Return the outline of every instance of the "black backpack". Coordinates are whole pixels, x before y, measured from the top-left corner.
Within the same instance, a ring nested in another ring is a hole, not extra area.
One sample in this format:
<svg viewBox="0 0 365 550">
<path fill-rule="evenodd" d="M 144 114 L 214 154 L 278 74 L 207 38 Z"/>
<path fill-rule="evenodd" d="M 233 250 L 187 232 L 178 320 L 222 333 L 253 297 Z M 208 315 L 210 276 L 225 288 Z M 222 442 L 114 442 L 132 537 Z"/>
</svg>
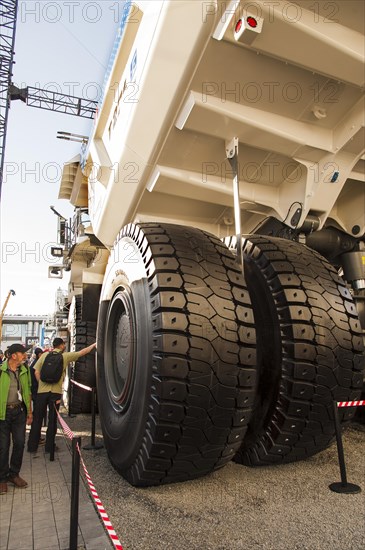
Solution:
<svg viewBox="0 0 365 550">
<path fill-rule="evenodd" d="M 63 358 L 62 353 L 56 352 L 49 352 L 44 361 L 41 369 L 40 376 L 40 380 L 45 383 L 50 384 L 54 384 L 58 383 L 62 375 L 63 371 Z"/>
</svg>

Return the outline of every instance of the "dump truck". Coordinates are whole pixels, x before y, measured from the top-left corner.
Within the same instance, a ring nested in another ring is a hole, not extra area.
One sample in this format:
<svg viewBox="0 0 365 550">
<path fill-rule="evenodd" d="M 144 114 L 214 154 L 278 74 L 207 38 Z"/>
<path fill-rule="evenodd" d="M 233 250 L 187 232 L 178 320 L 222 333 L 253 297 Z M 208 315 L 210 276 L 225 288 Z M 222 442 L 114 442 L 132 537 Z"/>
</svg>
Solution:
<svg viewBox="0 0 365 550">
<path fill-rule="evenodd" d="M 188 480 L 212 472 L 232 460 L 250 466 L 281 464 L 304 459 L 326 448 L 335 437 L 333 402 L 358 400 L 363 388 L 365 310 L 364 2 L 355 1 L 204 1 L 149 1 L 124 2 L 119 34 L 105 82 L 104 93 L 87 146 L 64 166 L 59 195 L 75 207 L 75 220 L 59 228 L 63 247 L 62 270 L 70 274 L 69 294 L 73 302 L 72 341 L 77 348 L 97 337 L 96 371 L 90 363 L 75 367 L 71 377 L 97 387 L 99 413 L 104 440 L 111 463 L 133 486 L 146 486 Z M 355 409 L 345 407 L 339 411 L 340 421 L 347 424 Z M 76 402 L 80 412 L 87 407 L 77 391 Z"/>
</svg>

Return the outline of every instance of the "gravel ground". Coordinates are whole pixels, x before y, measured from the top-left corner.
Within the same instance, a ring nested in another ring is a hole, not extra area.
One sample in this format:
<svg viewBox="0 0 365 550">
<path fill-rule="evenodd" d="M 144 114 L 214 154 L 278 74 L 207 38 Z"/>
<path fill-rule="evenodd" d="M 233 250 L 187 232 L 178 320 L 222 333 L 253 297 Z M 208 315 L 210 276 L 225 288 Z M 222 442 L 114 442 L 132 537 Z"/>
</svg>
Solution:
<svg viewBox="0 0 365 550">
<path fill-rule="evenodd" d="M 364 550 L 365 544 L 365 426 L 354 423 L 345 431 L 343 439 L 348 481 L 360 485 L 362 493 L 349 495 L 333 493 L 327 485 L 340 479 L 336 445 L 303 462 L 280 466 L 264 467 L 254 469 L 232 463 L 217 472 L 198 480 L 159 487 L 137 489 L 129 485 L 110 465 L 105 449 L 94 451 L 83 451 L 82 455 L 99 495 L 125 550 L 177 550 L 187 547 L 192 550 L 244 550 L 248 549 L 277 550 Z M 76 435 L 81 435 L 83 446 L 90 441 L 91 419 L 89 415 L 79 415 L 75 418 L 64 418 Z M 97 441 L 102 441 L 101 432 L 97 421 Z"/>
</svg>

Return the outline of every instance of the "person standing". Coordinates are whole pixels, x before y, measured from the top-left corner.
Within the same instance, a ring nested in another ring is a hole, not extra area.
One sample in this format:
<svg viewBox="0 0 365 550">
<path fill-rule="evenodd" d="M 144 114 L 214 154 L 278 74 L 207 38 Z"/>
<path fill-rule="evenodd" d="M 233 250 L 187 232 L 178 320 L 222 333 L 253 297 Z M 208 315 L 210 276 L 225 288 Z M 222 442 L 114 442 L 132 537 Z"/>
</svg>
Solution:
<svg viewBox="0 0 365 550">
<path fill-rule="evenodd" d="M 31 391 L 33 407 L 34 412 L 35 405 L 38 389 L 38 381 L 35 376 L 35 372 L 34 368 L 37 362 L 40 357 L 44 352 L 43 348 L 37 347 L 34 350 L 34 358 L 29 367 L 29 370 L 31 382 Z M 47 410 L 42 421 L 43 426 L 46 426 L 47 418 Z M 41 437 L 39 441 L 39 445 L 45 445 L 45 438 Z"/>
<path fill-rule="evenodd" d="M 27 350 L 22 344 L 12 344 L 7 351 L 7 359 L 0 365 L 0 494 L 6 493 L 8 489 L 8 481 L 20 489 L 28 486 L 27 482 L 18 475 L 22 465 L 25 442 L 26 426 L 32 424 L 31 394 L 27 367 L 24 365 Z M 9 464 L 10 445 L 11 439 L 13 446 Z"/>
<path fill-rule="evenodd" d="M 36 398 L 38 390 L 38 381 L 35 376 L 35 372 L 34 368 L 38 360 L 43 353 L 43 349 L 38 347 L 37 346 L 34 350 L 34 358 L 29 368 L 30 368 L 31 386 L 31 390 L 33 405 L 33 409 Z"/>
<path fill-rule="evenodd" d="M 87 347 L 77 352 L 65 352 L 66 344 L 62 338 L 57 337 L 53 341 L 53 352 L 61 353 L 63 360 L 63 368 L 61 376 L 57 383 L 49 384 L 41 380 L 41 371 L 45 360 L 50 353 L 43 353 L 37 362 L 34 368 L 35 372 L 35 376 L 38 381 L 38 391 L 35 403 L 34 416 L 28 440 L 27 450 L 32 453 L 37 451 L 40 439 L 42 422 L 48 406 L 50 411 L 54 407 L 59 410 L 62 394 L 62 386 L 68 364 L 77 360 L 90 352 L 96 347 L 96 342 Z M 46 435 L 45 451 L 50 452 L 54 441 L 56 425 L 49 422 Z"/>
</svg>

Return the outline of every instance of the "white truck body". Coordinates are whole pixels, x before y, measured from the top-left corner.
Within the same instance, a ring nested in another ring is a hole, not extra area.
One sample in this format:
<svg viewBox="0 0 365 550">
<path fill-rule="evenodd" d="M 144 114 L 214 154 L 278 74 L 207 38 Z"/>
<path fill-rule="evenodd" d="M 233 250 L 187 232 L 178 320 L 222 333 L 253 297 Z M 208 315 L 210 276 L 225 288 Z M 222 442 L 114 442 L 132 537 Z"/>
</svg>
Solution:
<svg viewBox="0 0 365 550">
<path fill-rule="evenodd" d="M 308 10 L 308 2 L 231 2 L 165 1 L 134 4 L 127 18 L 127 23 L 107 88 L 107 92 L 91 138 L 87 165 L 95 167 L 89 182 L 89 211 L 95 235 L 110 247 L 122 226 L 134 219 L 153 219 L 177 221 L 206 228 L 221 236 L 231 234 L 232 207 L 231 170 L 226 158 L 225 143 L 235 137 L 239 137 L 240 191 L 241 207 L 244 213 L 244 229 L 250 232 L 262 217 L 271 215 L 290 222 L 291 205 L 298 202 L 303 205 L 298 227 L 312 211 L 319 218 L 321 228 L 328 222 L 352 235 L 353 226 L 359 226 L 358 235 L 365 232 L 364 149 L 364 65 L 363 6 L 361 2 L 315 3 Z M 252 14 L 260 20 L 260 32 L 248 28 L 243 34 L 250 33 L 247 43 L 234 37 L 234 26 L 239 18 Z M 331 182 L 334 172 L 339 172 L 336 182 Z"/>
<path fill-rule="evenodd" d="M 156 1 L 126 2 L 121 37 L 86 154 L 65 166 L 59 197 L 68 199 L 78 208 L 88 208 L 92 227 L 86 233 L 95 235 L 101 247 L 91 243 L 74 247 L 67 260 L 74 292 L 80 293 L 85 285 L 102 285 L 98 318 L 98 332 L 102 347 L 99 385 L 105 385 L 103 396 L 110 399 L 112 413 L 102 408 L 104 437 L 111 440 L 109 450 L 113 464 L 134 484 L 147 484 L 186 479 L 199 473 L 182 474 L 174 462 L 171 475 L 156 475 L 156 470 L 170 471 L 166 464 L 153 465 L 151 477 L 137 463 L 150 461 L 143 456 L 144 420 L 138 425 L 141 441 L 131 448 L 130 455 L 119 459 L 116 433 L 107 431 L 115 413 L 122 415 L 134 398 L 133 387 L 139 363 L 134 330 L 141 321 L 126 297 L 116 313 L 115 298 L 144 279 L 150 283 L 163 269 L 152 271 L 145 256 L 157 257 L 151 240 L 147 251 L 141 243 L 156 231 L 157 242 L 180 242 L 182 236 L 167 224 L 201 229 L 220 239 L 237 235 L 240 250 L 242 235 L 266 235 L 269 241 L 244 241 L 243 255 L 248 279 L 251 263 L 260 254 L 270 264 L 264 250 L 273 245 L 277 256 L 289 262 L 308 247 L 322 253 L 335 267 L 324 267 L 316 257 L 303 256 L 311 273 L 317 270 L 322 284 L 321 300 L 338 270 L 352 286 L 352 297 L 344 282 L 335 291 L 344 300 L 354 301 L 356 308 L 346 302 L 335 308 L 329 296 L 323 324 L 311 293 L 314 284 L 307 281 L 303 268 L 295 267 L 303 307 L 309 308 L 307 345 L 317 347 L 309 362 L 316 394 L 321 383 L 320 357 L 331 348 L 334 357 L 329 361 L 337 373 L 337 344 L 329 340 L 334 314 L 329 310 L 346 311 L 355 318 L 334 321 L 339 330 L 354 330 L 347 352 L 351 355 L 354 372 L 336 376 L 339 384 L 350 389 L 347 398 L 359 391 L 363 356 L 360 321 L 364 325 L 365 254 L 364 3 L 354 0 L 333 2 L 239 1 Z M 271 437 L 274 447 L 294 436 L 275 439 L 272 434 L 283 408 L 280 396 L 272 418 L 257 431 L 249 427 L 253 443 L 242 460 L 252 464 L 266 462 L 257 449 L 265 446 L 265 456 L 270 455 L 264 438 Z M 252 278 L 248 288 L 256 321 L 252 326 L 257 332 L 258 319 L 272 313 L 259 298 L 261 291 Z M 334 435 L 324 422 L 313 437 L 319 450 Z M 178 246 L 173 244 L 161 254 L 172 258 L 169 274 L 179 273 Z M 314 415 L 298 437 L 305 440 L 307 427 L 329 412 L 329 395 L 322 413 L 314 413 L 316 396 L 309 407 Z M 257 336 L 258 363 L 265 364 L 264 340 L 271 335 L 269 330 Z M 161 305 L 156 311 L 151 293 L 151 324 L 164 308 L 164 291 L 158 282 Z M 299 452 L 280 449 L 290 460 L 311 455 L 315 448 Z M 291 314 L 288 324 L 293 327 L 299 322 L 293 313 L 295 302 L 284 302 Z M 135 343 L 117 359 L 123 337 Z M 174 299 L 190 288 L 183 275 Z M 277 363 L 281 365 L 287 349 L 283 335 Z M 155 343 L 156 329 L 145 327 L 145 337 Z M 172 351 L 162 343 L 158 356 L 167 357 Z M 332 400 L 337 395 L 330 374 L 326 374 L 328 387 L 332 387 Z M 302 337 L 292 336 L 293 348 L 304 345 Z M 222 260 L 218 241 L 210 240 L 202 248 L 213 245 Z M 286 325 L 279 322 L 271 331 L 284 334 Z M 271 377 L 269 368 L 261 365 L 259 377 Z M 273 320 L 276 324 L 282 308 L 278 300 Z M 295 351 L 293 357 L 296 367 L 305 360 Z M 159 321 L 160 335 L 172 330 Z M 178 306 L 177 311 L 192 314 L 188 306 Z M 181 320 L 180 332 L 191 335 Z M 236 323 L 241 327 L 242 319 L 237 311 Z M 268 295 L 276 294 L 268 282 Z M 122 387 L 116 379 L 122 371 Z M 291 372 L 293 388 L 298 380 Z M 115 330 L 116 340 L 107 335 Z M 117 346 L 110 356 L 108 347 Z M 151 399 L 159 400 L 151 389 Z"/>
</svg>

